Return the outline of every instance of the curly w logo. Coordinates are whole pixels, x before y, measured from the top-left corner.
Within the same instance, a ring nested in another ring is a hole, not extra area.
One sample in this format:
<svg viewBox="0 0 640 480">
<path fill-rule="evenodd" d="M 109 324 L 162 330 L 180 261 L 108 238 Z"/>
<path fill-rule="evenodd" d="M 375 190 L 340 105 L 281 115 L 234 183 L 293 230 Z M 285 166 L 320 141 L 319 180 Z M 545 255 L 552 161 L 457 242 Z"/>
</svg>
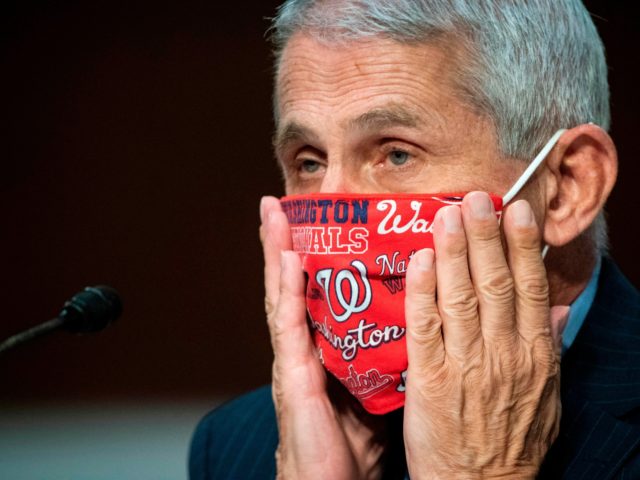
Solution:
<svg viewBox="0 0 640 480">
<path fill-rule="evenodd" d="M 367 277 L 367 270 L 363 262 L 359 260 L 354 260 L 350 264 L 357 273 L 357 276 L 352 269 L 343 269 L 339 271 L 334 275 L 334 269 L 330 268 L 319 270 L 316 275 L 316 280 L 323 288 L 331 314 L 337 322 L 345 322 L 353 313 L 360 313 L 364 311 L 370 306 L 372 297 L 371 285 Z"/>
</svg>

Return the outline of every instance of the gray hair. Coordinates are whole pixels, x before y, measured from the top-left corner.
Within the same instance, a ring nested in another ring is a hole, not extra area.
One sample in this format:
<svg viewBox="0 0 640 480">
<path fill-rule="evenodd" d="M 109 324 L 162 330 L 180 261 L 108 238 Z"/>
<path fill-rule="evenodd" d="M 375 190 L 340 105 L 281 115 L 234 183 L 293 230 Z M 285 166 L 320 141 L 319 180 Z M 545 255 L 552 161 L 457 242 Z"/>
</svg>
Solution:
<svg viewBox="0 0 640 480">
<path fill-rule="evenodd" d="M 301 30 L 326 43 L 341 43 L 378 36 L 405 43 L 433 42 L 441 39 L 458 41 L 466 53 L 463 64 L 457 66 L 458 88 L 462 99 L 493 122 L 502 152 L 506 156 L 530 160 L 557 129 L 592 122 L 609 131 L 610 125 L 609 94 L 604 48 L 590 15 L 580 0 L 287 0 L 279 9 L 272 23 L 271 36 L 275 49 L 277 67 L 281 53 L 291 36 Z M 606 224 L 601 214 L 594 224 L 592 238 L 599 250 L 606 250 Z"/>
</svg>

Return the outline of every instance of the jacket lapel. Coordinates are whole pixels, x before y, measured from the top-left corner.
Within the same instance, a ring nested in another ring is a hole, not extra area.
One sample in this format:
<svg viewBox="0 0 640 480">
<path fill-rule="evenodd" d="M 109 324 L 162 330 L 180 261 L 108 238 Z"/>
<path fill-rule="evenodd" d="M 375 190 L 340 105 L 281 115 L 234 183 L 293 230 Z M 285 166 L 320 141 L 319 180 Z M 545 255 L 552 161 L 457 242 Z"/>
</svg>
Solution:
<svg viewBox="0 0 640 480">
<path fill-rule="evenodd" d="M 553 470 L 562 473 L 563 478 L 573 478 L 608 479 L 613 477 L 630 455 L 640 444 L 640 427 L 616 418 L 599 406 L 580 398 L 572 392 L 565 396 L 563 403 L 563 410 L 569 412 L 562 418 L 561 433 L 553 449 L 556 464 Z M 558 478 L 554 475 L 549 477 L 543 476 L 540 478 Z"/>
<path fill-rule="evenodd" d="M 598 292 L 583 326 L 571 348 L 562 357 L 562 398 L 563 412 L 560 434 L 549 453 L 540 473 L 540 478 L 586 478 L 609 479 L 616 474 L 634 450 L 640 446 L 640 425 L 630 421 L 633 416 L 637 416 L 640 403 L 640 296 L 611 260 L 603 258 Z"/>
</svg>

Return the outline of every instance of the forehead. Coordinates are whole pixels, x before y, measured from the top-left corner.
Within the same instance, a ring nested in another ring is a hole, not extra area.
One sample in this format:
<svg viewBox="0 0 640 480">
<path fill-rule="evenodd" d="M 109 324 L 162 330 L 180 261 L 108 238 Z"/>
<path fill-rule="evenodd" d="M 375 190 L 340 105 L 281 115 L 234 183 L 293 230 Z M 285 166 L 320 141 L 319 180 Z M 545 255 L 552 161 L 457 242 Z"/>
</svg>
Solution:
<svg viewBox="0 0 640 480">
<path fill-rule="evenodd" d="M 453 48 L 446 48 L 436 44 L 403 44 L 385 38 L 374 38 L 339 44 L 323 44 L 311 36 L 298 33 L 291 38 L 281 55 L 276 84 L 276 105 L 278 117 L 281 121 L 291 116 L 306 116 L 330 112 L 333 119 L 348 121 L 347 114 L 352 117 L 392 104 L 396 111 L 402 110 L 415 117 L 445 117 L 449 110 L 461 108 L 460 96 L 454 87 L 458 60 Z"/>
</svg>

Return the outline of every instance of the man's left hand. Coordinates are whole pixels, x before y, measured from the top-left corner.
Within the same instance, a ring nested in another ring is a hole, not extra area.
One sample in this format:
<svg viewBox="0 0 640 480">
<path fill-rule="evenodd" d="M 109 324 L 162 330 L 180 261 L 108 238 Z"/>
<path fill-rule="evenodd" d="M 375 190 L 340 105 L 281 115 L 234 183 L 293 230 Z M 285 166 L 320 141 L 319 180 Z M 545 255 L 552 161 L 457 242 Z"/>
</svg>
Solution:
<svg viewBox="0 0 640 480">
<path fill-rule="evenodd" d="M 533 478 L 558 433 L 560 414 L 560 350 L 557 336 L 558 324 L 566 319 L 567 307 L 551 312 L 546 273 L 540 251 L 540 232 L 530 205 L 522 199 L 507 208 L 502 218 L 508 253 L 503 248 L 498 221 L 488 194 L 474 191 L 466 196 L 461 206 L 447 206 L 439 211 L 434 224 L 434 242 L 437 258 L 429 248 L 415 253 L 408 270 L 406 303 L 408 368 L 404 424 L 407 459 L 411 478 Z"/>
</svg>

